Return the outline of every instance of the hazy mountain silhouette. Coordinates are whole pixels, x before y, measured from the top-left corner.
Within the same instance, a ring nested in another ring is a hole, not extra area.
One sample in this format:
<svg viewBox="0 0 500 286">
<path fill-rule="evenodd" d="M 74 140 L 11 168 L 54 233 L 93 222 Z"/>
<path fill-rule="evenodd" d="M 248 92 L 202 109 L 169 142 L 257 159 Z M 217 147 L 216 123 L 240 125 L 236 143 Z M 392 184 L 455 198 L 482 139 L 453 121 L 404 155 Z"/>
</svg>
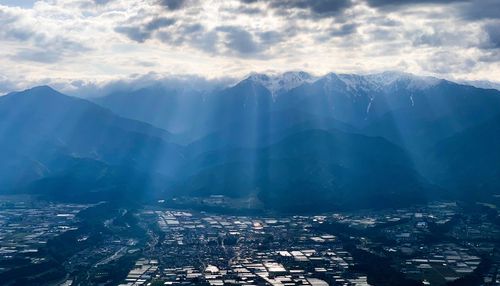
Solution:
<svg viewBox="0 0 500 286">
<path fill-rule="evenodd" d="M 155 171 L 167 174 L 177 164 L 182 161 L 181 147 L 167 141 L 171 135 L 167 132 L 151 125 L 117 116 L 110 111 L 90 102 L 61 94 L 48 87 L 37 87 L 23 92 L 13 93 L 0 98 L 0 150 L 3 161 L 0 168 L 4 175 L 1 180 L 4 185 L 25 183 L 30 180 L 43 177 L 66 168 L 68 163 L 68 158 L 88 158 L 114 165 L 127 165 L 146 172 Z"/>
<path fill-rule="evenodd" d="M 424 201 L 426 197 L 424 190 L 428 187 L 412 167 L 412 163 L 405 151 L 384 139 L 346 133 L 339 131 L 308 130 L 297 132 L 270 146 L 258 149 L 238 149 L 220 150 L 204 154 L 194 160 L 192 170 L 202 169 L 202 171 L 185 180 L 183 184 L 175 186 L 172 191 L 180 194 L 201 195 L 222 194 L 235 197 L 257 195 L 268 207 L 289 210 L 320 209 L 392 206 Z"/>
<path fill-rule="evenodd" d="M 234 197 L 255 196 L 267 207 L 284 210 L 327 209 L 394 206 L 440 197 L 474 198 L 492 196 L 500 187 L 498 161 L 500 92 L 463 85 L 435 78 L 390 72 L 372 75 L 329 74 L 320 78 L 297 72 L 271 76 L 255 74 L 230 87 L 205 93 L 153 86 L 121 93 L 117 92 L 90 102 L 61 94 L 48 87 L 39 87 L 21 92 L 12 93 L 0 98 L 0 170 L 4 175 L 0 180 L 2 189 L 51 194 L 68 198 L 81 199 L 87 195 L 104 198 L 121 193 L 143 199 L 153 194 L 160 196 L 201 196 L 220 194 Z"/>
</svg>

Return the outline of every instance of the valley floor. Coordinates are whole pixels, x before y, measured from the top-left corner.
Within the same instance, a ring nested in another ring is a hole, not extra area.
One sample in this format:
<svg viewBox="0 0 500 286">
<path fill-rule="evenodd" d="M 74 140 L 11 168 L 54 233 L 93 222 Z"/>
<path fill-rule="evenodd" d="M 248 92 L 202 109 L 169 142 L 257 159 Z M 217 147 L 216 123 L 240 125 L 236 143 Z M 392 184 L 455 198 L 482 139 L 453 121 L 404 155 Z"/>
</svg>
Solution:
<svg viewBox="0 0 500 286">
<path fill-rule="evenodd" d="M 264 213 L 253 215 L 225 215 L 190 209 L 173 209 L 161 202 L 136 209 L 107 203 L 84 205 L 45 202 L 24 197 L 2 197 L 0 203 L 0 280 L 3 285 L 277 285 L 500 285 L 500 228 L 498 212 L 494 204 L 463 205 L 455 202 L 439 202 L 401 209 L 379 210 L 307 215 L 283 215 Z"/>
</svg>

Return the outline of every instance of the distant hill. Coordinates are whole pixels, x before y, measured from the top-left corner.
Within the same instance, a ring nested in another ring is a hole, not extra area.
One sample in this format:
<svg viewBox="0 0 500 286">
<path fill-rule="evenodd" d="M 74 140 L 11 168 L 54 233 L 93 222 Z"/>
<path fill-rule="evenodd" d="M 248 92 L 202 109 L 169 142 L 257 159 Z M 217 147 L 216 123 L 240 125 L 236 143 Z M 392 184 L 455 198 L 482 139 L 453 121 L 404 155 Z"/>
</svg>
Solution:
<svg viewBox="0 0 500 286">
<path fill-rule="evenodd" d="M 295 133 L 275 144 L 259 149 L 236 149 L 211 152 L 201 155 L 195 162 L 193 169 L 203 169 L 180 185 L 176 185 L 172 191 L 179 194 L 204 195 L 222 194 L 234 197 L 257 195 L 268 207 L 290 211 L 296 210 L 333 209 L 360 207 L 385 207 L 425 201 L 426 197 L 424 190 L 428 187 L 412 167 L 412 163 L 404 150 L 381 138 L 374 138 L 337 131 L 310 130 Z"/>
<path fill-rule="evenodd" d="M 127 166 L 111 166 L 99 161 L 88 159 L 77 159 L 73 158 L 68 163 L 64 169 L 53 172 L 42 178 L 32 181 L 16 190 L 21 192 L 39 195 L 47 199 L 53 199 L 66 201 L 91 202 L 118 200 L 124 203 L 138 203 L 149 198 L 157 197 L 164 190 L 167 185 L 171 183 L 168 178 L 156 173 L 146 173 Z"/>
<path fill-rule="evenodd" d="M 126 92 L 115 92 L 103 97 L 92 98 L 93 101 L 102 106 L 110 109 L 115 113 L 124 117 L 149 123 L 155 126 L 178 133 L 187 132 L 191 127 L 193 118 L 203 102 L 203 97 L 201 93 L 194 91 L 185 91 L 174 89 L 163 88 L 158 86 L 152 86 Z"/>
<path fill-rule="evenodd" d="M 9 94 L 0 98 L 0 155 L 3 162 L 0 166 L 3 175 L 0 180 L 1 184 L 5 186 L 19 185 L 31 180 L 41 178 L 66 169 L 72 158 L 87 158 L 103 162 L 110 165 L 127 165 L 145 172 L 156 171 L 167 174 L 182 161 L 182 148 L 167 141 L 171 135 L 167 132 L 151 125 L 117 116 L 110 111 L 88 101 L 67 96 L 47 87 L 38 87 L 26 91 Z"/>
<path fill-rule="evenodd" d="M 500 195 L 500 117 L 496 117 L 486 122 L 469 128 L 445 139 L 434 146 L 428 156 L 428 169 L 430 173 L 427 176 L 437 183 L 447 188 L 450 192 L 458 194 L 463 199 L 486 199 L 493 194 Z"/>
</svg>

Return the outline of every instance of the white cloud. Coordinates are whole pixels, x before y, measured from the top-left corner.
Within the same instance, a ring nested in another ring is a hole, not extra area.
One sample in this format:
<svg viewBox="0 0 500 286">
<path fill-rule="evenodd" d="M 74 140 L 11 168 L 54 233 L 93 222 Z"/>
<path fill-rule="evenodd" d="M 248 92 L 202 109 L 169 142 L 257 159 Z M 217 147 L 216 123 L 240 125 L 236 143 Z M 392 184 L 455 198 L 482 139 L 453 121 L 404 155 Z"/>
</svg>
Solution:
<svg viewBox="0 0 500 286">
<path fill-rule="evenodd" d="M 478 0 L 447 1 L 443 2 L 429 0 L 411 1 L 412 5 L 401 5 L 391 0 L 347 0 L 332 6 L 329 1 L 284 0 L 281 4 L 267 0 L 198 0 L 175 1 L 149 0 L 44 0 L 13 6 L 12 1 L 0 4 L 0 64 L 4 67 L 2 83 L 3 89 L 47 81 L 68 82 L 82 81 L 99 82 L 126 77 L 131 74 L 146 74 L 152 71 L 162 74 L 195 74 L 210 78 L 231 76 L 236 77 L 254 71 L 260 72 L 271 69 L 278 71 L 303 69 L 312 73 L 321 74 L 331 71 L 342 72 L 363 72 L 400 69 L 409 72 L 434 75 L 447 78 L 496 80 L 500 77 L 499 48 L 495 27 L 499 21 L 487 10 L 497 5 L 489 0 L 485 2 L 485 9 L 480 8 L 481 2 L 470 3 Z M 475 9 L 465 12 L 472 3 Z"/>
</svg>

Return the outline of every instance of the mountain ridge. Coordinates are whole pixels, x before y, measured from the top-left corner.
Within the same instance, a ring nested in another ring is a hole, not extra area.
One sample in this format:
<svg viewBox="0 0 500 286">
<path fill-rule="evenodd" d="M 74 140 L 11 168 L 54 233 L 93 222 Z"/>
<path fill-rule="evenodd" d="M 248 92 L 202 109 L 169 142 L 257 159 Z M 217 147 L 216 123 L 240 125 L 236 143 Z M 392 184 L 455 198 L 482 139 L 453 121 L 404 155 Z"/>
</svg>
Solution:
<svg viewBox="0 0 500 286">
<path fill-rule="evenodd" d="M 64 157 L 81 158 L 89 158 L 111 164 L 117 164 L 128 162 L 138 168 L 147 169 L 149 162 L 153 162 L 156 156 L 162 157 L 161 151 L 181 161 L 180 149 L 173 144 L 166 141 L 171 135 L 167 132 L 149 124 L 117 116 L 107 109 L 86 100 L 63 95 L 48 87 L 41 87 L 11 94 L 0 98 L 0 146 L 3 162 L 0 166 L 4 174 L 2 184 L 14 178 L 19 178 L 8 183 L 15 185 L 26 182 L 11 166 L 21 165 L 29 169 L 31 164 L 46 171 L 42 173 L 46 175 L 66 165 Z M 163 161 L 163 171 L 167 172 L 169 168 Z M 33 172 L 29 171 L 32 178 L 38 171 Z"/>
<path fill-rule="evenodd" d="M 231 86 L 204 94 L 161 88 L 157 85 L 114 94 L 90 101 L 71 97 L 44 86 L 0 96 L 0 154 L 3 159 L 0 169 L 9 179 L 25 184 L 18 189 L 75 199 L 87 196 L 113 198 L 123 189 L 129 199 L 136 193 L 138 199 L 157 197 L 223 195 L 257 197 L 265 207 L 285 210 L 314 209 L 315 203 L 325 210 L 349 207 L 389 207 L 398 205 L 396 197 L 403 196 L 399 203 L 419 202 L 438 197 L 463 197 L 464 191 L 449 183 L 460 173 L 448 167 L 456 161 L 474 163 L 469 170 L 482 170 L 485 160 L 471 160 L 475 157 L 484 158 L 484 154 L 496 154 L 492 144 L 474 150 L 473 132 L 463 133 L 478 127 L 485 135 L 500 119 L 500 92 L 490 89 L 482 89 L 431 77 L 421 77 L 406 73 L 388 72 L 371 75 L 329 74 L 319 77 L 299 72 L 289 72 L 285 76 L 253 74 Z M 491 177 L 498 173 L 485 171 L 483 175 L 465 176 L 461 183 L 489 196 L 500 183 Z M 459 158 L 445 150 L 460 150 L 469 141 L 467 157 Z M 59 193 L 65 187 L 76 190 L 75 196 Z M 487 188 L 475 183 L 478 177 L 489 183 Z M 303 194 L 310 194 L 306 202 Z M 451 146 L 443 149 L 438 146 Z"/>
</svg>

